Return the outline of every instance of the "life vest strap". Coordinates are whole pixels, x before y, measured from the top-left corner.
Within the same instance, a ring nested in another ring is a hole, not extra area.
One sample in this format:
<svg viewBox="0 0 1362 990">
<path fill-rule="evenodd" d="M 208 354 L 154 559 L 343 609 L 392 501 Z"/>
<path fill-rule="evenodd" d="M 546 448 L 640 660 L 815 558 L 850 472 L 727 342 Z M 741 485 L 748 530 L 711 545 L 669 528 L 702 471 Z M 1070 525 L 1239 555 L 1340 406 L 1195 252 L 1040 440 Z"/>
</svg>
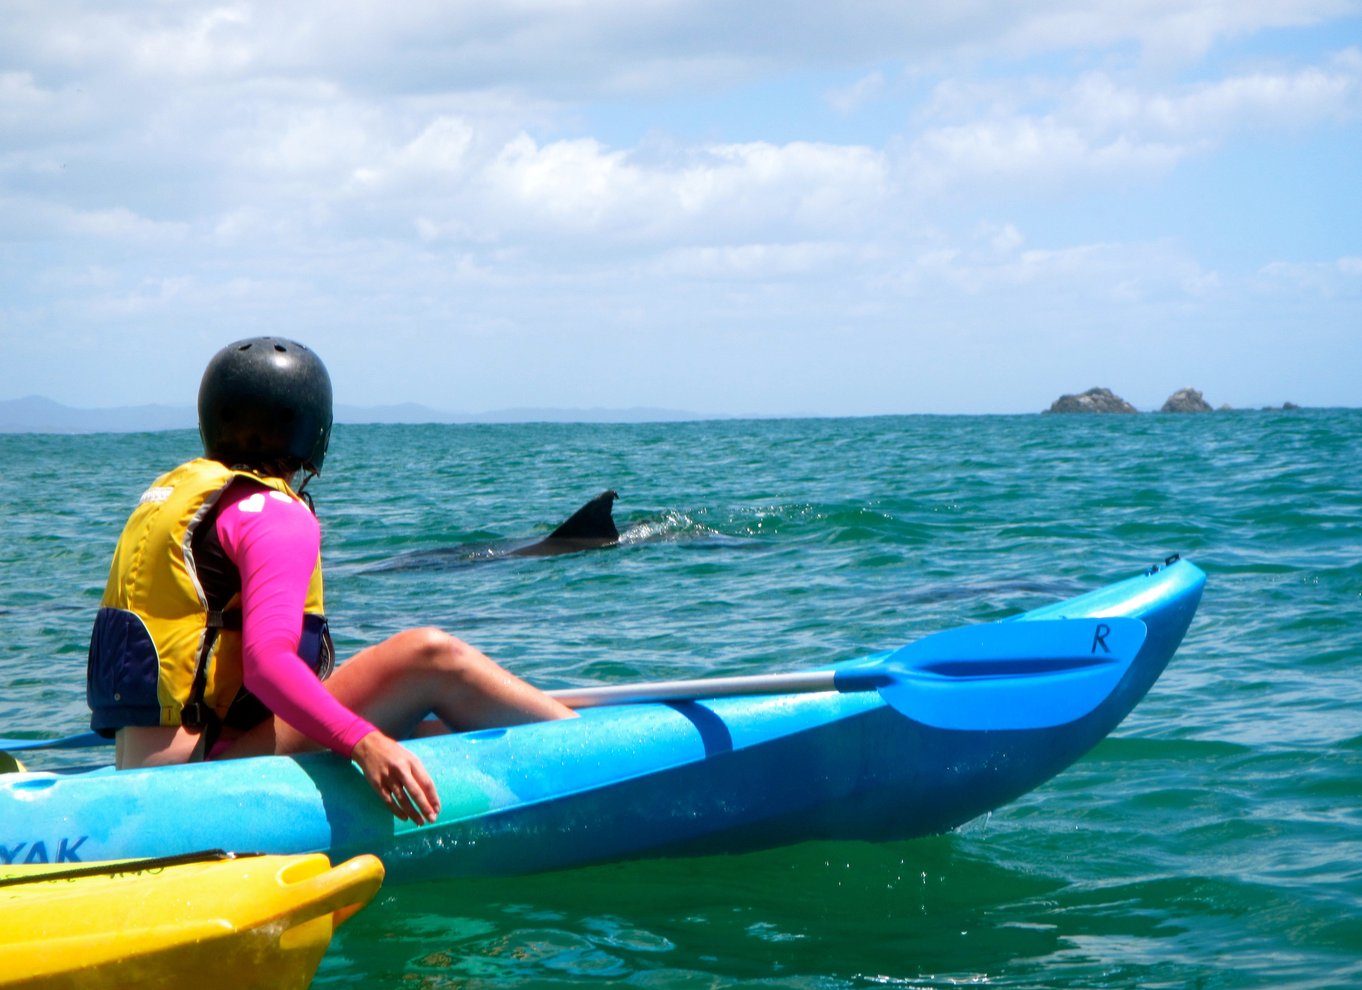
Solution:
<svg viewBox="0 0 1362 990">
<path fill-rule="evenodd" d="M 187 728 L 200 728 L 199 739 L 189 762 L 201 762 L 205 760 L 220 735 L 223 723 L 221 718 L 213 708 L 204 702 L 209 662 L 220 631 L 224 629 L 238 631 L 242 629 L 242 609 L 236 608 L 217 610 L 211 609 L 207 610 L 206 627 L 188 702 L 181 710 L 181 724 Z"/>
<path fill-rule="evenodd" d="M 243 627 L 242 610 L 238 608 L 221 610 L 208 609 L 206 624 L 209 629 L 216 630 L 241 631 Z"/>
</svg>

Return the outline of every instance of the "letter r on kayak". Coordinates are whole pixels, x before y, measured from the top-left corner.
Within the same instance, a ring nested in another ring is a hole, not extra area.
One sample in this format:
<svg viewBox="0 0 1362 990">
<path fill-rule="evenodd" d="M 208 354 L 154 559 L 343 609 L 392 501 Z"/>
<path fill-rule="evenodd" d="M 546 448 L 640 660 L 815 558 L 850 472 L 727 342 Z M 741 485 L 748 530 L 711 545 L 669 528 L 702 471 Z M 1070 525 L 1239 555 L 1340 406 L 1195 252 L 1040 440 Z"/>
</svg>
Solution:
<svg viewBox="0 0 1362 990">
<path fill-rule="evenodd" d="M 1110 654 L 1111 650 L 1106 641 L 1106 637 L 1111 634 L 1111 627 L 1105 623 L 1098 623 L 1095 627 L 1094 632 L 1094 636 L 1090 652 L 1095 654 L 1100 646 L 1104 654 Z"/>
</svg>

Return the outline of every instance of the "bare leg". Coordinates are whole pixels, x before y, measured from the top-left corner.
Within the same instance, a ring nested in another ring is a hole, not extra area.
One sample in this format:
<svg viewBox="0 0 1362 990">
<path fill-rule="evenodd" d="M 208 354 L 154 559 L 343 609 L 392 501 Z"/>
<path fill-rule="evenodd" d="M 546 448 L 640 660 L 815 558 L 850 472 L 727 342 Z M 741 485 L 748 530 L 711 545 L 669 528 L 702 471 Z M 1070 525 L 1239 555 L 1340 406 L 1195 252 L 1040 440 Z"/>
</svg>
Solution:
<svg viewBox="0 0 1362 990">
<path fill-rule="evenodd" d="M 435 628 L 408 630 L 363 650 L 338 668 L 325 684 L 337 699 L 392 738 L 405 738 L 432 711 L 447 727 L 459 731 L 573 717 L 576 713 L 496 664 L 478 650 Z M 318 748 L 315 743 L 276 717 L 247 733 L 222 755 L 232 757 L 269 753 L 293 753 Z"/>
<path fill-rule="evenodd" d="M 198 731 L 192 731 L 182 726 L 130 726 L 119 729 L 116 734 L 115 766 L 120 769 L 187 763 L 191 759 L 199 741 Z"/>
</svg>

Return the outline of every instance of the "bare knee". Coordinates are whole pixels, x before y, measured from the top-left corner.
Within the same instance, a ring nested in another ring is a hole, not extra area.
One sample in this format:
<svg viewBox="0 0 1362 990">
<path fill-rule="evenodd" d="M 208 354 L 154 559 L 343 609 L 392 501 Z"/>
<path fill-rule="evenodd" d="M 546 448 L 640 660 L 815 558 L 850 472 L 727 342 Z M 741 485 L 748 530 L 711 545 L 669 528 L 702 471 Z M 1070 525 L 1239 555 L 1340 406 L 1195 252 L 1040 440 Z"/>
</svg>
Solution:
<svg viewBox="0 0 1362 990">
<path fill-rule="evenodd" d="M 424 627 L 410 630 L 402 634 L 403 646 L 411 668 L 447 677 L 466 677 L 486 660 L 477 650 L 441 629 L 433 627 Z"/>
</svg>

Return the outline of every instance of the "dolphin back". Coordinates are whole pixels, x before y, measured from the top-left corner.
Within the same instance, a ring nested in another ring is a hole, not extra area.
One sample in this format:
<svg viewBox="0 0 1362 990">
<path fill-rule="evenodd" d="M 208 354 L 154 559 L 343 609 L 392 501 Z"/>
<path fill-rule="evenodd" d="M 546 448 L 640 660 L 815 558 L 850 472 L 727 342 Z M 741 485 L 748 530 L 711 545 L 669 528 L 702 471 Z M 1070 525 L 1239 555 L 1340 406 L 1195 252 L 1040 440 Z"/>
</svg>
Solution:
<svg viewBox="0 0 1362 990">
<path fill-rule="evenodd" d="M 513 556 L 545 556 L 615 545 L 620 537 L 612 516 L 613 503 L 619 497 L 615 490 L 606 490 L 583 505 L 543 540 L 537 543 L 511 551 Z"/>
</svg>

